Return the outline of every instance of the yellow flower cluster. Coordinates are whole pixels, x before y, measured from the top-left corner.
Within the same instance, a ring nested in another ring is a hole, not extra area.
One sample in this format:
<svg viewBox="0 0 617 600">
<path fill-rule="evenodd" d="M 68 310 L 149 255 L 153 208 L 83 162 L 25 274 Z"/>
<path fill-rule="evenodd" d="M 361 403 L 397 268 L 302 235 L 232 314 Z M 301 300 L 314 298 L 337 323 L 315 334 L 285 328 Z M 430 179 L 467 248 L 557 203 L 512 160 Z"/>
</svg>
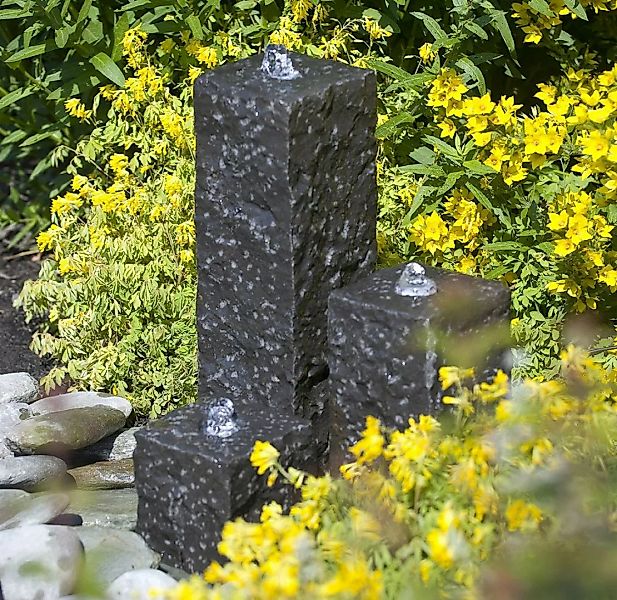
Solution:
<svg viewBox="0 0 617 600">
<path fill-rule="evenodd" d="M 492 222 L 492 217 L 488 211 L 474 202 L 473 197 L 467 189 L 455 189 L 445 202 L 443 216 L 435 210 L 430 215 L 418 215 L 410 225 L 410 238 L 419 248 L 434 255 L 438 252 L 445 253 L 455 248 L 458 242 L 465 250 L 468 260 L 472 260 L 472 253 L 478 246 L 480 242 L 480 231 L 484 224 Z"/>
<path fill-rule="evenodd" d="M 92 116 L 92 111 L 86 109 L 85 105 L 77 98 L 71 98 L 64 103 L 65 108 L 68 114 L 81 120 L 86 120 Z"/>
<path fill-rule="evenodd" d="M 542 0 L 541 2 L 523 1 L 512 3 L 512 15 L 525 34 L 524 41 L 537 44 L 542 40 L 544 34 L 563 24 L 563 17 L 578 18 L 574 3 L 566 0 L 550 0 L 546 2 Z M 574 0 L 584 9 L 590 9 L 596 12 L 613 10 L 617 9 L 617 0 Z"/>
<path fill-rule="evenodd" d="M 443 366 L 438 373 L 444 390 L 454 390 L 443 402 L 458 407 L 457 429 L 445 432 L 434 417 L 422 415 L 402 431 L 391 431 L 369 416 L 360 440 L 349 449 L 356 460 L 341 467 L 342 479 L 334 480 L 328 475 L 317 477 L 281 465 L 279 452 L 268 442 L 256 441 L 250 461 L 260 474 L 274 473 L 301 491 L 301 498 L 286 515 L 278 503 L 264 505 L 259 524 L 238 519 L 225 525 L 218 551 L 230 561 L 224 565 L 211 563 L 202 580 L 193 577 L 170 592 L 169 600 L 230 597 L 273 598 L 379 598 L 397 578 L 396 574 L 404 573 L 403 581 L 467 589 L 472 595 L 482 562 L 487 560 L 495 546 L 511 532 L 529 534 L 553 527 L 551 509 L 511 484 L 552 468 L 563 469 L 563 462 L 581 450 L 577 446 L 586 427 L 602 418 L 617 418 L 616 379 L 580 350 L 570 347 L 562 353 L 562 378 L 544 382 L 528 381 L 512 392 L 507 376 L 501 370 L 490 380 L 469 385 L 475 378 L 474 370 Z M 396 586 L 386 591 L 391 597 L 398 597 Z M 470 417 L 479 403 L 486 408 Z M 493 416 L 486 412 L 487 405 L 495 409 Z"/>
</svg>

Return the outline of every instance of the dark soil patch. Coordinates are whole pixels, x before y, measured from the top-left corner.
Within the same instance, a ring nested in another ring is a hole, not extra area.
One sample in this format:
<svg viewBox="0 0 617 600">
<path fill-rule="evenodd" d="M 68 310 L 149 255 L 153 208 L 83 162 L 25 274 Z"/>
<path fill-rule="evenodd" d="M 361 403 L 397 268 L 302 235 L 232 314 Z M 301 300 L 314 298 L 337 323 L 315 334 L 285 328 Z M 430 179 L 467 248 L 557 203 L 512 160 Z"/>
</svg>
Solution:
<svg viewBox="0 0 617 600">
<path fill-rule="evenodd" d="M 25 323 L 23 313 L 18 309 L 13 307 L 13 301 L 21 289 L 25 280 L 36 278 L 40 265 L 37 256 L 25 256 L 11 257 L 0 253 L 0 373 L 23 371 L 27 372 L 39 379 L 49 371 L 51 367 L 50 361 L 37 356 L 30 351 L 29 347 L 32 337 L 32 332 L 29 326 Z"/>
</svg>

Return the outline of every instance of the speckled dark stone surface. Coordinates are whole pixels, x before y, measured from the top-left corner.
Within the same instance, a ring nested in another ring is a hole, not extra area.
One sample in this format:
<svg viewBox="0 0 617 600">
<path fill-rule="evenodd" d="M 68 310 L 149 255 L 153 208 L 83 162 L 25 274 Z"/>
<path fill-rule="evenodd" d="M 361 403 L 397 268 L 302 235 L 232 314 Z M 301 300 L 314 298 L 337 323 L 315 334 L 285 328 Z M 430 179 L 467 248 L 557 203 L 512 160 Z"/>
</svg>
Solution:
<svg viewBox="0 0 617 600">
<path fill-rule="evenodd" d="M 292 54 L 294 65 L 303 76 L 289 81 L 271 80 L 260 71 L 261 55 L 213 70 L 198 79 L 195 88 L 195 125 L 197 141 L 196 229 L 199 276 L 197 309 L 199 339 L 200 399 L 224 396 L 255 406 L 277 407 L 284 414 L 308 415 L 312 388 L 327 377 L 327 299 L 330 291 L 371 273 L 375 260 L 376 187 L 375 174 L 376 87 L 374 73 L 336 63 Z"/>
<path fill-rule="evenodd" d="M 437 371 L 441 365 L 450 364 L 456 354 L 453 350 L 460 350 L 459 357 L 469 358 L 472 343 L 492 328 L 509 325 L 509 291 L 502 284 L 447 271 L 426 268 L 426 275 L 437 283 L 438 292 L 431 296 L 417 298 L 395 294 L 395 287 L 404 266 L 379 271 L 361 281 L 332 293 L 329 303 L 330 383 L 333 403 L 332 449 L 335 454 L 355 441 L 364 427 L 366 416 L 373 415 L 390 427 L 405 427 L 410 416 L 435 413 L 438 408 L 441 394 Z M 485 350 L 476 366 L 478 374 L 490 374 L 497 368 L 508 368 L 506 351 L 509 339 L 501 339 Z"/>
<path fill-rule="evenodd" d="M 268 440 L 280 451 L 282 464 L 312 469 L 317 461 L 310 426 L 300 419 L 265 409 L 239 409 L 237 417 L 237 431 L 226 438 L 205 435 L 204 430 L 208 409 L 203 402 L 175 411 L 166 417 L 154 422 L 136 434 L 137 446 L 134 455 L 136 486 L 139 498 L 137 531 L 143 536 L 150 547 L 162 554 L 165 563 L 192 573 L 204 569 L 211 560 L 220 559 L 216 549 L 224 522 L 239 516 L 256 519 L 263 504 L 274 499 L 288 506 L 293 488 L 277 484 L 272 488 L 266 488 L 266 476 L 259 476 L 248 460 L 255 440 Z"/>
</svg>

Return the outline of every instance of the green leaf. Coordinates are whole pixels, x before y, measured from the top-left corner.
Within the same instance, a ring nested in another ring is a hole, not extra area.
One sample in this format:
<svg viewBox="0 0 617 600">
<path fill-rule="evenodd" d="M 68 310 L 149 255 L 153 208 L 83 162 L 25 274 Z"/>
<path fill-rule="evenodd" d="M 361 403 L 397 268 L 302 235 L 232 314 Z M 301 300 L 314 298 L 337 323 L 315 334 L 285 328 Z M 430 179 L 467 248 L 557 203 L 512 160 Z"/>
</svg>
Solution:
<svg viewBox="0 0 617 600">
<path fill-rule="evenodd" d="M 58 48 L 63 48 L 65 47 L 70 35 L 73 31 L 73 27 L 69 26 L 65 26 L 60 29 L 56 30 L 55 35 L 55 41 Z"/>
<path fill-rule="evenodd" d="M 477 160 L 464 161 L 463 166 L 474 174 L 479 175 L 495 175 L 496 171 L 490 167 L 484 164 Z"/>
<path fill-rule="evenodd" d="M 92 5 L 92 0 L 85 0 L 82 5 L 80 9 L 78 14 L 76 23 L 78 24 L 82 22 L 87 17 L 89 12 Z"/>
<path fill-rule="evenodd" d="M 384 139 L 397 132 L 402 124 L 413 122 L 416 118 L 408 112 L 401 112 L 384 123 L 377 128 L 375 134 L 378 139 Z"/>
<path fill-rule="evenodd" d="M 18 129 L 15 130 L 8 135 L 3 138 L 0 142 L 0 144 L 5 145 L 11 144 L 20 141 L 26 137 L 27 133 L 28 132 Z"/>
<path fill-rule="evenodd" d="M 424 140 L 429 143 L 430 143 L 444 154 L 452 158 L 460 158 L 460 155 L 456 149 L 441 139 L 431 135 L 426 135 L 428 136 L 424 136 Z"/>
<path fill-rule="evenodd" d="M 10 63 L 19 61 L 34 57 L 45 53 L 49 48 L 49 43 L 45 43 L 43 44 L 39 44 L 25 48 L 16 52 L 6 59 L 5 60 L 6 63 Z"/>
<path fill-rule="evenodd" d="M 29 137 L 20 144 L 21 148 L 22 147 L 30 146 L 39 142 L 43 140 L 53 136 L 53 132 L 46 131 L 48 132 L 43 132 L 35 134 Z"/>
<path fill-rule="evenodd" d="M 411 165 L 406 165 L 399 170 L 404 173 L 411 173 L 425 175 L 436 178 L 445 176 L 444 170 L 440 167 L 436 165 L 422 164 L 415 164 Z"/>
<path fill-rule="evenodd" d="M 0 110 L 14 104 L 20 100 L 32 94 L 33 90 L 29 88 L 19 88 L 3 96 L 0 100 Z"/>
<path fill-rule="evenodd" d="M 554 16 L 554 14 L 546 0 L 528 0 L 527 5 L 545 16 L 550 17 Z"/>
<path fill-rule="evenodd" d="M 514 40 L 504 12 L 500 11 L 495 11 L 493 14 L 493 25 L 500 34 L 511 56 L 516 57 L 516 50 Z"/>
<path fill-rule="evenodd" d="M 425 146 L 423 146 L 413 150 L 409 155 L 412 159 L 421 164 L 426 165 L 432 165 L 435 161 L 435 154 L 433 150 Z"/>
<path fill-rule="evenodd" d="M 448 37 L 447 33 L 443 30 L 437 21 L 432 17 L 424 13 L 417 11 L 411 13 L 411 15 L 419 19 L 426 28 L 433 36 L 436 40 Z"/>
<path fill-rule="evenodd" d="M 185 19 L 186 24 L 188 25 L 193 35 L 196 39 L 201 40 L 204 38 L 204 35 L 200 20 L 196 15 L 191 15 Z"/>
<path fill-rule="evenodd" d="M 565 0 L 565 4 L 575 15 L 583 20 L 588 20 L 587 14 L 583 6 L 576 0 Z"/>
<path fill-rule="evenodd" d="M 467 22 L 464 24 L 465 28 L 472 32 L 477 36 L 484 40 L 488 40 L 489 37 L 486 31 L 476 23 L 472 21 L 473 22 Z"/>
<path fill-rule="evenodd" d="M 485 249 L 497 251 L 516 251 L 527 250 L 527 247 L 522 244 L 518 242 L 512 241 L 505 241 L 501 242 L 496 242 L 484 244 L 483 248 Z"/>
<path fill-rule="evenodd" d="M 483 274 L 486 279 L 495 279 L 506 273 L 511 270 L 508 265 L 500 265 Z"/>
<path fill-rule="evenodd" d="M 102 51 L 90 59 L 90 63 L 105 77 L 120 87 L 123 87 L 125 83 L 125 79 L 123 73 L 111 58 Z"/>
<path fill-rule="evenodd" d="M 111 57 L 113 61 L 117 63 L 121 60 L 123 48 L 122 43 L 124 35 L 129 28 L 130 24 L 130 13 L 123 13 L 114 26 L 113 39 L 113 48 Z"/>
<path fill-rule="evenodd" d="M 495 209 L 494 207 L 486 195 L 473 184 L 471 182 L 467 182 L 466 187 L 471 191 L 474 196 L 482 206 L 493 213 L 495 213 Z"/>
<path fill-rule="evenodd" d="M 435 192 L 435 187 L 431 186 L 427 186 L 421 185 L 415 195 L 410 208 L 408 212 L 405 216 L 402 221 L 402 226 L 407 226 L 411 221 L 413 217 L 417 212 L 421 206 L 425 198 Z"/>
<path fill-rule="evenodd" d="M 449 191 L 456 183 L 460 177 L 464 175 L 464 171 L 457 171 L 448 174 L 444 183 L 437 191 L 435 195 L 439 196 L 443 195 Z"/>
<path fill-rule="evenodd" d="M 21 8 L 15 8 L 11 9 L 6 9 L 0 10 L 0 20 L 8 20 L 22 18 L 31 16 L 33 14 L 29 11 Z"/>
<path fill-rule="evenodd" d="M 404 70 L 396 66 L 378 59 L 369 59 L 365 62 L 368 66 L 381 73 L 386 75 L 408 87 L 414 88 L 418 88 L 429 81 L 434 80 L 434 75 L 427 73 L 411 74 Z"/>
<path fill-rule="evenodd" d="M 484 77 L 480 69 L 467 57 L 463 57 L 456 62 L 456 65 L 462 70 L 470 77 L 477 82 L 478 90 L 481 95 L 484 95 L 486 92 L 486 85 Z"/>
</svg>

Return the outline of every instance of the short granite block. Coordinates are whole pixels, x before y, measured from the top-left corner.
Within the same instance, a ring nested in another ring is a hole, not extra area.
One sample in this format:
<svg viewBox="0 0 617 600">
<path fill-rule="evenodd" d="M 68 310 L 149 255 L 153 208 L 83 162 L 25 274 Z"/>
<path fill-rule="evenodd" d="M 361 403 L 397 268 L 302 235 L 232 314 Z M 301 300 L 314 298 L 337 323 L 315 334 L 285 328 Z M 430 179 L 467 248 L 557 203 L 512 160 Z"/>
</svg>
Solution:
<svg viewBox="0 0 617 600">
<path fill-rule="evenodd" d="M 378 418 L 388 427 L 406 427 L 409 417 L 421 414 L 433 414 L 439 409 L 441 393 L 437 369 L 445 364 L 475 367 L 480 377 L 492 374 L 498 368 L 508 369 L 509 290 L 502 284 L 447 271 L 425 267 L 427 276 L 437 285 L 437 293 L 424 297 L 403 296 L 395 292 L 396 285 L 404 270 L 404 266 L 381 270 L 357 283 L 331 293 L 329 304 L 330 381 L 333 406 L 332 452 L 337 454 L 357 440 L 369 414 Z"/>
<path fill-rule="evenodd" d="M 196 229 L 198 268 L 199 397 L 251 397 L 252 403 L 278 408 L 283 413 L 307 416 L 312 388 L 327 377 L 327 301 L 330 291 L 371 273 L 375 262 L 376 190 L 375 163 L 376 86 L 374 72 L 290 53 L 300 78 L 285 81 L 270 79 L 260 69 L 261 55 L 217 68 L 198 78 L 195 88 L 196 174 Z"/>
<path fill-rule="evenodd" d="M 136 434 L 137 445 L 134 455 L 136 486 L 139 497 L 137 530 L 154 550 L 162 554 L 164 563 L 189 572 L 200 572 L 213 560 L 222 560 L 216 550 L 225 521 L 241 516 L 251 519 L 257 519 L 262 505 L 274 499 L 287 506 L 290 502 L 294 488 L 277 484 L 272 488 L 266 487 L 266 476 L 258 476 L 249 459 L 255 440 L 269 441 L 281 452 L 281 463 L 311 469 L 316 463 L 309 425 L 297 418 L 285 416 L 271 411 L 255 409 L 246 414 L 239 410 L 236 432 L 227 437 L 218 437 L 206 434 L 204 429 L 209 409 L 202 402 L 178 410 L 152 423 Z"/>
</svg>

